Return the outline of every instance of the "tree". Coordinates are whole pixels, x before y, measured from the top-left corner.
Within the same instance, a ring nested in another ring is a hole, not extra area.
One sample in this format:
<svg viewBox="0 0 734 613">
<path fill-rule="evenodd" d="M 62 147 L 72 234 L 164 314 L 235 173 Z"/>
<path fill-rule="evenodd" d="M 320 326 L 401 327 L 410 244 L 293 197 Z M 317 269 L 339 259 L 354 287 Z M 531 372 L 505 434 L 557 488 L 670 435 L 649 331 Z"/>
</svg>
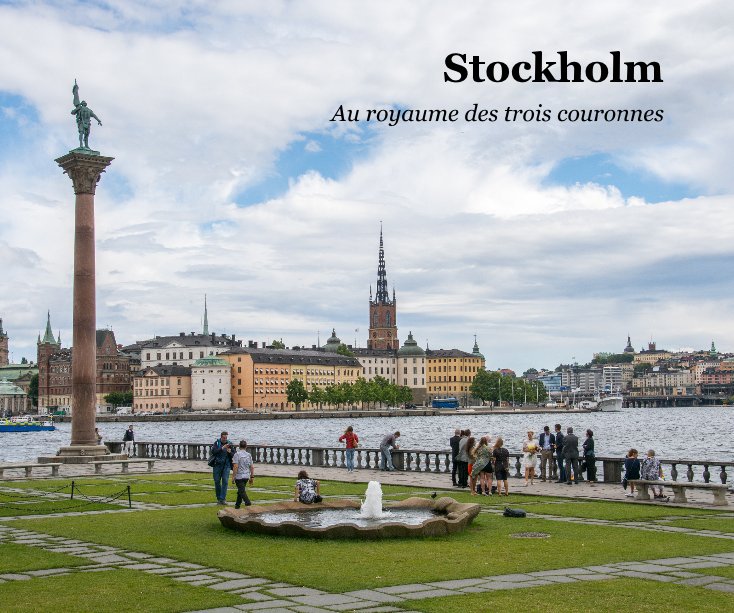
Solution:
<svg viewBox="0 0 734 613">
<path fill-rule="evenodd" d="M 363 377 L 359 377 L 353 386 L 354 401 L 360 403 L 363 409 L 364 408 L 364 404 L 368 399 L 369 391 L 369 387 L 367 381 Z"/>
<path fill-rule="evenodd" d="M 285 344 L 282 340 L 275 340 L 271 343 L 270 347 L 274 349 L 284 349 L 286 348 Z"/>
<path fill-rule="evenodd" d="M 308 399 L 309 395 L 302 381 L 298 379 L 291 380 L 286 389 L 288 402 L 295 404 L 296 411 L 300 411 L 301 404 Z"/>
<path fill-rule="evenodd" d="M 38 374 L 34 374 L 30 380 L 28 394 L 33 406 L 36 407 L 38 406 L 38 386 L 39 378 Z"/>
<path fill-rule="evenodd" d="M 27 358 L 23 357 L 21 360 L 21 364 L 24 365 L 28 364 L 28 362 Z"/>
<path fill-rule="evenodd" d="M 105 402 L 110 403 L 113 407 L 124 406 L 131 406 L 133 402 L 133 392 L 112 392 L 104 396 Z"/>
<path fill-rule="evenodd" d="M 634 377 L 640 376 L 651 371 L 653 367 L 652 364 L 646 363 L 639 363 L 634 366 Z"/>
<path fill-rule="evenodd" d="M 325 396 L 323 390 L 315 385 L 313 385 L 308 397 L 309 402 L 313 405 L 317 405 L 320 410 L 325 400 Z"/>
<path fill-rule="evenodd" d="M 470 386 L 470 392 L 473 397 L 478 398 L 483 401 L 493 400 L 494 396 L 497 396 L 497 387 L 496 378 L 491 375 L 488 371 L 481 369 L 476 374 Z"/>
<path fill-rule="evenodd" d="M 346 344 L 342 343 L 337 349 L 336 353 L 347 357 L 354 357 L 354 353 L 348 348 Z"/>
</svg>

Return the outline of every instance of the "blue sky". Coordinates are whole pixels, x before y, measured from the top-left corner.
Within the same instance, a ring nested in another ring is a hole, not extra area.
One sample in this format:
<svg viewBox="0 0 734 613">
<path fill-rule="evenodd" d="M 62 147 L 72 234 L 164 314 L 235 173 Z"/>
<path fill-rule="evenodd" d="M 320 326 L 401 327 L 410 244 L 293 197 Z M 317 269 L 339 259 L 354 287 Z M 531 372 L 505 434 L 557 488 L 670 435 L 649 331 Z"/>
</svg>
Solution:
<svg viewBox="0 0 734 613">
<path fill-rule="evenodd" d="M 43 329 L 47 308 L 65 340 L 71 338 L 72 188 L 53 160 L 78 144 L 70 97 L 73 81 L 105 125 L 92 127 L 91 146 L 116 159 L 100 181 L 96 199 L 98 324 L 113 327 L 120 343 L 198 327 L 204 293 L 209 296 L 210 328 L 260 341 L 282 338 L 289 345 L 312 345 L 334 327 L 340 337 L 365 344 L 369 287 L 375 283 L 379 229 L 383 223 L 389 284 L 397 289 L 399 338 L 411 330 L 421 345 L 471 350 L 475 333 L 490 368 L 536 369 L 623 348 L 629 332 L 636 347 L 651 338 L 667 348 L 716 346 L 733 352 L 731 284 L 734 179 L 729 162 L 734 128 L 727 103 L 734 91 L 734 44 L 723 25 L 732 22 L 734 5 L 712 2 L 674 5 L 663 0 L 586 3 L 468 3 L 450 6 L 438 1 L 327 4 L 319 1 L 254 3 L 148 2 L 113 0 L 106 2 L 0 2 L 0 261 L 8 291 L 0 293 L 0 310 L 14 357 L 34 358 L 36 334 Z M 626 58 L 660 61 L 665 82 L 652 84 L 444 84 L 443 60 L 450 51 L 517 62 L 537 48 L 551 54 L 562 48 L 580 60 L 597 59 L 618 48 Z M 551 109 L 665 109 L 665 121 L 643 125 L 547 123 L 336 125 L 329 121 L 338 107 L 353 108 L 536 108 L 539 103 Z"/>
</svg>

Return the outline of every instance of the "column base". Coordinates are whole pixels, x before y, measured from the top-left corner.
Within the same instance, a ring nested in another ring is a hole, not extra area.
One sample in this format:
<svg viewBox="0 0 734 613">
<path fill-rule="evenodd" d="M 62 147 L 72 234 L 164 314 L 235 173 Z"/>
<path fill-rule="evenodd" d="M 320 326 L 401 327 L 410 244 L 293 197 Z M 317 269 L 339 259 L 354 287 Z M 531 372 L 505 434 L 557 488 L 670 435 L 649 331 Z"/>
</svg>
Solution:
<svg viewBox="0 0 734 613">
<path fill-rule="evenodd" d="M 127 458 L 122 454 L 111 454 L 105 445 L 73 445 L 60 448 L 55 456 L 42 456 L 38 457 L 38 463 L 44 463 L 81 464 L 101 460 L 119 460 Z"/>
</svg>

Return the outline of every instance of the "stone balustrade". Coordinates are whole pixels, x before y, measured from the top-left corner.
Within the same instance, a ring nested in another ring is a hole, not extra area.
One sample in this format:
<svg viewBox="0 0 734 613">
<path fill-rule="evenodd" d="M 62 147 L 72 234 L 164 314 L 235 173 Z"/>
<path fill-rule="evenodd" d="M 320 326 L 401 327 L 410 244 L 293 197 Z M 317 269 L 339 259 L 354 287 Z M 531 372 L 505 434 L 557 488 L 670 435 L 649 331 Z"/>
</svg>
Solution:
<svg viewBox="0 0 734 613">
<path fill-rule="evenodd" d="M 344 447 L 315 447 L 280 445 L 250 445 L 248 449 L 256 463 L 313 467 L 346 468 L 346 455 Z M 678 459 L 674 460 L 661 459 L 666 480 L 726 484 L 728 480 L 728 469 L 734 468 L 734 462 Z M 452 463 L 450 450 L 399 449 L 392 452 L 393 464 L 397 470 L 410 472 L 451 473 Z M 134 444 L 136 458 L 205 461 L 209 459 L 210 443 L 172 442 L 153 442 L 141 441 Z M 624 458 L 597 456 L 596 461 L 598 480 L 611 483 L 620 483 L 623 473 Z M 354 461 L 356 469 L 378 469 L 380 462 L 380 448 L 356 448 Z M 523 478 L 522 453 L 510 453 L 511 463 L 510 477 Z M 105 442 L 112 453 L 122 453 L 122 442 Z"/>
</svg>

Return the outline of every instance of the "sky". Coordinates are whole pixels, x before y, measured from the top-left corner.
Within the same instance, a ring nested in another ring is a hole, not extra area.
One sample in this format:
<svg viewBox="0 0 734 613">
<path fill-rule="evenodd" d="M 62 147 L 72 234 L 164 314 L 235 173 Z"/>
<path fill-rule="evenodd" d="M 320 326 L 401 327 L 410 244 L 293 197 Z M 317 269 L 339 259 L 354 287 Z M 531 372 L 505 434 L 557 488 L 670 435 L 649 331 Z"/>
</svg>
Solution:
<svg viewBox="0 0 734 613">
<path fill-rule="evenodd" d="M 653 340 L 659 348 L 716 348 L 734 352 L 733 293 L 734 175 L 731 171 L 734 77 L 734 4 L 726 2 L 673 3 L 666 1 L 446 2 L 205 1 L 0 2 L 0 312 L 13 360 L 35 359 L 37 334 L 45 328 L 47 310 L 66 347 L 72 339 L 73 190 L 54 160 L 78 145 L 71 90 L 74 80 L 103 125 L 93 124 L 89 146 L 114 159 L 96 192 L 97 326 L 113 328 L 119 343 L 201 329 L 205 293 L 211 330 L 261 342 L 282 339 L 289 346 L 323 344 L 333 328 L 345 343 L 366 346 L 369 291 L 376 283 L 379 234 L 383 228 L 388 285 L 396 291 L 400 340 L 410 332 L 422 347 L 471 350 L 475 334 L 488 368 L 552 368 L 561 363 L 589 361 L 595 351 L 621 352 L 629 334 L 637 351 Z M 511 64 L 530 59 L 538 49 L 550 60 L 562 49 L 578 62 L 610 61 L 609 51 L 620 50 L 623 60 L 660 63 L 662 83 L 592 83 L 444 82 L 445 56 L 456 52 Z M 660 122 L 559 122 L 554 114 L 563 109 L 662 109 Z M 459 122 L 388 124 L 364 119 L 368 109 L 458 109 Z M 553 121 L 466 122 L 462 114 L 476 103 L 480 109 L 551 109 Z M 361 111 L 360 122 L 331 121 L 339 107 Z"/>
</svg>

